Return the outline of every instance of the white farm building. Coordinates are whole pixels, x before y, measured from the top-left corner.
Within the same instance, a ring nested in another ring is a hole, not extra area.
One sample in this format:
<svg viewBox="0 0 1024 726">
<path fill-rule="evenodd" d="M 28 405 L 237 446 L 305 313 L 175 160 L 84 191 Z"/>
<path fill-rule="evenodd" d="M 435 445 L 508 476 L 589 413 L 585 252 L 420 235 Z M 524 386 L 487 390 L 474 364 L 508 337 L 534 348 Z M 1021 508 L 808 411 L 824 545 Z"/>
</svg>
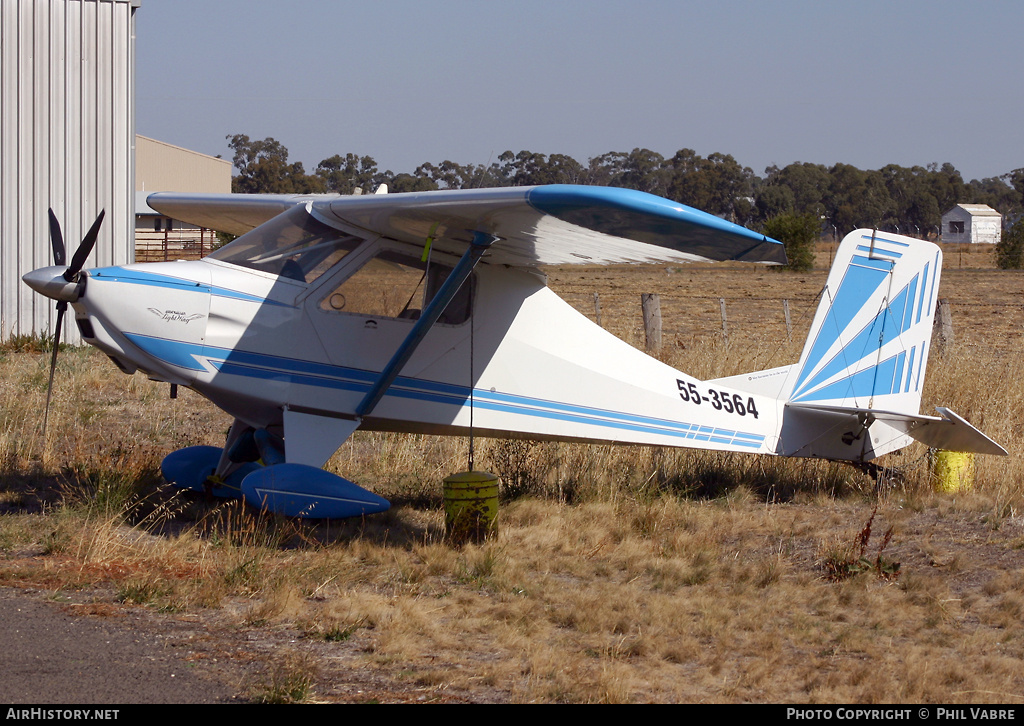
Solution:
<svg viewBox="0 0 1024 726">
<path fill-rule="evenodd" d="M 983 204 L 958 204 L 942 216 L 942 224 L 941 243 L 998 244 L 1001 238 L 1001 227 L 1002 217 L 995 209 Z"/>
</svg>

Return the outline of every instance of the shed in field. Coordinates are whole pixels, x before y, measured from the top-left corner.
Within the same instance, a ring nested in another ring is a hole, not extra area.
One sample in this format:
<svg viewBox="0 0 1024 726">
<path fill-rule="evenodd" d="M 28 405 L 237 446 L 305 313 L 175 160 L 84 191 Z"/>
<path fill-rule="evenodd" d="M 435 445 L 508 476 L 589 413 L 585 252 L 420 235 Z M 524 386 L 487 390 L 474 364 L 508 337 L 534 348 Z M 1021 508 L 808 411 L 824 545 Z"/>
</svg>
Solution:
<svg viewBox="0 0 1024 726">
<path fill-rule="evenodd" d="M 1001 227 L 1002 217 L 995 209 L 983 204 L 958 204 L 942 216 L 942 226 L 941 243 L 996 244 L 1001 240 Z"/>
</svg>

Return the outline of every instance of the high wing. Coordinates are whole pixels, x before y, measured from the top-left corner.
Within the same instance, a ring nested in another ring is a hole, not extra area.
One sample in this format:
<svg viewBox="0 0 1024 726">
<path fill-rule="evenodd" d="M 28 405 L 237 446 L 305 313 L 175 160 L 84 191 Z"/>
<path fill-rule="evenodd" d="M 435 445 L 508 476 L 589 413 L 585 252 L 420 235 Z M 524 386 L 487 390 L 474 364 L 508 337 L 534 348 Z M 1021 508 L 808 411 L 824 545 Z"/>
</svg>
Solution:
<svg viewBox="0 0 1024 726">
<path fill-rule="evenodd" d="M 201 227 L 238 236 L 245 233 L 300 203 L 316 200 L 320 201 L 337 198 L 337 195 L 210 194 L 194 193 L 160 192 L 148 195 L 147 202 L 151 208 L 171 218 Z"/>
<path fill-rule="evenodd" d="M 522 267 L 542 265 L 639 263 L 735 260 L 779 264 L 787 262 L 782 244 L 748 229 L 687 206 L 635 190 L 572 185 L 542 186 L 348 196 L 296 195 L 205 195 L 167 192 L 151 194 L 147 202 L 154 209 L 178 220 L 236 234 L 243 233 L 297 204 L 308 203 L 319 217 L 346 229 L 461 255 L 476 232 L 497 237 L 481 262 Z"/>
</svg>

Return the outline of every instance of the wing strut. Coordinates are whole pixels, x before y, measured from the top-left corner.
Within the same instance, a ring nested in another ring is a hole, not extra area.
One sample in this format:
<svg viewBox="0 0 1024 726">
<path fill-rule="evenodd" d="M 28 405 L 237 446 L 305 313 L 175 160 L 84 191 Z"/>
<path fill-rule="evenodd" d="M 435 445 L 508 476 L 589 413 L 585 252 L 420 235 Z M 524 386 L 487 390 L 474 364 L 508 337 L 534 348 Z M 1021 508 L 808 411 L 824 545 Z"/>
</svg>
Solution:
<svg viewBox="0 0 1024 726">
<path fill-rule="evenodd" d="M 432 300 L 427 305 L 419 319 L 386 366 L 377 380 L 357 407 L 355 413 L 358 420 L 371 413 L 413 354 L 420 343 L 443 312 L 468 277 L 483 254 L 498 238 L 490 234 L 474 231 L 471 244 Z"/>
</svg>

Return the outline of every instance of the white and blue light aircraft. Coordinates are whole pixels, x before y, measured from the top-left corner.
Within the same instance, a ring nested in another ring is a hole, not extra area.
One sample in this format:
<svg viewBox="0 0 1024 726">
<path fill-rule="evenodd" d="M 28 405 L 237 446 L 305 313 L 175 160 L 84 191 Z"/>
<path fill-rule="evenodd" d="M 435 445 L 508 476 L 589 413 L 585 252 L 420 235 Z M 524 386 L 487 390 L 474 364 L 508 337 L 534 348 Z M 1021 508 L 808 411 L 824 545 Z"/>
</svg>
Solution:
<svg viewBox="0 0 1024 726">
<path fill-rule="evenodd" d="M 782 245 L 755 232 L 668 200 L 625 189 L 555 185 L 534 187 L 321 197 L 159 193 L 149 197 L 149 206 L 176 219 L 242 236 L 201 260 L 82 269 L 99 231 L 99 218 L 67 265 L 59 226 L 51 213 L 51 241 L 56 265 L 27 273 L 25 283 L 58 302 L 57 332 L 69 304 L 83 339 L 106 353 L 122 371 L 194 389 L 235 418 L 224 447 L 194 446 L 169 454 L 163 462 L 164 477 L 181 487 L 232 496 L 289 516 L 333 518 L 383 511 L 387 501 L 320 467 L 358 429 L 412 432 L 497 437 L 673 446 L 863 463 L 919 440 L 929 447 L 1001 455 L 1004 449 L 947 408 L 930 417 L 919 412 L 942 261 L 940 248 L 926 241 L 861 229 L 846 236 L 837 254 L 801 357 L 792 365 L 709 381 L 698 380 L 642 353 L 588 320 L 549 290 L 539 266 L 735 260 L 774 264 L 786 261 Z"/>
</svg>

